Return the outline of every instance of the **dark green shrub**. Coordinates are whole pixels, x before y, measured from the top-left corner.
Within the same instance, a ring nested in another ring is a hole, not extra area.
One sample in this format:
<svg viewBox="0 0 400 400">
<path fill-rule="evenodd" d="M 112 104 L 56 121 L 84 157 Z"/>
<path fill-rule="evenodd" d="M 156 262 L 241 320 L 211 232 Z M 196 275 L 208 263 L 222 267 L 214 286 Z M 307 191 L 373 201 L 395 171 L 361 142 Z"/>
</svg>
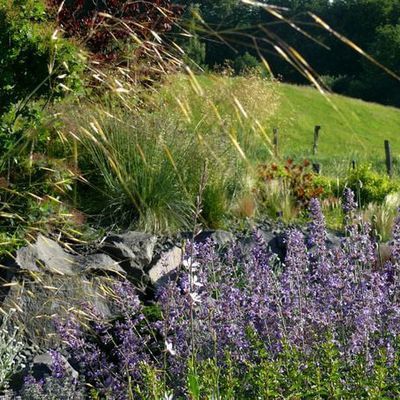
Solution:
<svg viewBox="0 0 400 400">
<path fill-rule="evenodd" d="M 345 77 L 341 75 L 336 75 L 338 76 L 332 75 L 324 75 L 320 77 L 322 81 L 329 89 L 334 90 L 334 89 L 338 83 L 339 83 L 345 79 Z"/>
<path fill-rule="evenodd" d="M 185 51 L 185 55 L 184 59 L 187 64 L 192 67 L 200 66 L 200 67 L 204 65 L 205 59 L 205 44 L 201 42 L 198 36 L 195 35 L 189 39 L 185 45 L 184 49 Z"/>
<path fill-rule="evenodd" d="M 260 61 L 255 57 L 247 52 L 242 55 L 239 56 L 234 60 L 233 65 L 234 70 L 236 74 L 240 75 L 252 70 L 258 69 L 260 66 Z"/>
<path fill-rule="evenodd" d="M 78 91 L 82 89 L 81 73 L 84 67 L 84 61 L 78 53 L 77 47 L 73 44 L 57 36 L 57 32 L 50 19 L 46 10 L 45 2 L 40 0 L 0 0 L 0 114 L 9 109 L 11 105 L 30 98 L 38 98 L 62 93 L 66 90 Z"/>
<path fill-rule="evenodd" d="M 61 142 L 56 129 L 59 125 L 53 118 L 49 118 L 41 109 L 44 105 L 39 102 L 25 107 L 22 114 L 16 116 L 15 106 L 7 113 L 3 115 L 0 133 L 0 182 L 0 241 L 3 245 L 0 250 L 0 254 L 19 245 L 30 232 L 39 231 L 63 230 L 75 225 L 69 200 L 73 198 L 73 189 L 77 173 L 70 161 L 70 148 Z"/>
</svg>

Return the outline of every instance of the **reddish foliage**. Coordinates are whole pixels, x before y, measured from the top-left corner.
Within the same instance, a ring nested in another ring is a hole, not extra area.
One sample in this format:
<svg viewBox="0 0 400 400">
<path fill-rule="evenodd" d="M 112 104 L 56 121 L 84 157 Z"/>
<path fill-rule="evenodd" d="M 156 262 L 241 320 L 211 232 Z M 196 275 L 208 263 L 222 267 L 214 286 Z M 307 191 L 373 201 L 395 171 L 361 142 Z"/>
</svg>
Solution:
<svg viewBox="0 0 400 400">
<path fill-rule="evenodd" d="M 302 163 L 296 164 L 292 159 L 288 159 L 283 167 L 283 168 L 274 163 L 270 164 L 263 164 L 258 167 L 258 175 L 261 182 L 267 182 L 276 179 L 283 179 L 287 184 L 296 200 L 300 206 L 305 207 L 311 199 L 320 197 L 324 191 L 322 187 L 315 185 L 314 179 L 315 175 L 310 169 L 310 162 L 305 159 Z"/>
<path fill-rule="evenodd" d="M 87 47 L 97 59 L 106 60 L 114 60 L 117 56 L 117 41 L 126 40 L 133 35 L 144 41 L 152 37 L 152 32 L 162 33 L 170 30 L 175 17 L 180 13 L 180 9 L 173 5 L 170 0 L 152 0 L 148 1 L 140 0 L 135 1 L 117 0 L 64 0 L 48 0 L 50 9 L 57 14 L 57 21 L 67 37 L 72 37 L 84 42 Z"/>
<path fill-rule="evenodd" d="M 0 189 L 5 189 L 9 187 L 9 183 L 7 178 L 0 176 Z"/>
</svg>

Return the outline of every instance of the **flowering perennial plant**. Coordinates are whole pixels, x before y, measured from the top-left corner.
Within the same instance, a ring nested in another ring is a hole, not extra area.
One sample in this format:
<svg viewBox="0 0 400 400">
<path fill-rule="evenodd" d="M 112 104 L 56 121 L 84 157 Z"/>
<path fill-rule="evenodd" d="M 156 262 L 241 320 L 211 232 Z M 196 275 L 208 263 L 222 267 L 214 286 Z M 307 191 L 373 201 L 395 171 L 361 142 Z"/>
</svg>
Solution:
<svg viewBox="0 0 400 400">
<path fill-rule="evenodd" d="M 377 269 L 377 246 L 369 225 L 358 220 L 354 211 L 356 204 L 352 192 L 345 193 L 346 234 L 339 246 L 333 247 L 328 245 L 323 215 L 318 200 L 312 199 L 309 205 L 311 219 L 307 235 L 296 229 L 287 232 L 287 254 L 283 263 L 268 250 L 260 232 L 253 232 L 253 249 L 249 252 L 238 242 L 225 251 L 218 250 L 211 241 L 189 244 L 187 255 L 175 277 L 159 289 L 156 305 L 144 306 L 128 282 L 115 284 L 115 300 L 122 316 L 116 321 L 107 321 L 89 311 L 91 321 L 86 328 L 74 316 L 59 326 L 59 331 L 83 378 L 104 396 L 111 399 L 144 398 L 176 398 L 202 398 L 200 392 L 208 393 L 210 398 L 237 398 L 276 398 L 297 393 L 305 388 L 316 396 L 338 396 L 342 398 L 367 397 L 372 393 L 389 398 L 400 393 L 398 381 L 400 322 L 400 217 L 395 224 L 392 260 Z M 62 376 L 62 370 L 54 368 L 54 377 Z M 147 393 L 144 383 L 153 385 L 153 390 Z M 368 384 L 363 381 L 367 375 L 372 377 Z M 55 364 L 59 357 L 54 353 Z"/>
</svg>

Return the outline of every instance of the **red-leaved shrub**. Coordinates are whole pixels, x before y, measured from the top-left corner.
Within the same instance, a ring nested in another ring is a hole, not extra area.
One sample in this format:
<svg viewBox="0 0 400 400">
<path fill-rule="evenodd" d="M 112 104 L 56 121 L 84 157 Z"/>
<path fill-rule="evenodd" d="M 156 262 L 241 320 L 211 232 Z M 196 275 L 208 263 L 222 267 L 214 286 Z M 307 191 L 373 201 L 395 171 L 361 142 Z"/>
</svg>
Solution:
<svg viewBox="0 0 400 400">
<path fill-rule="evenodd" d="M 120 45 L 131 38 L 138 42 L 157 38 L 157 35 L 170 30 L 176 17 L 180 14 L 180 9 L 172 4 L 170 0 L 153 0 L 149 1 L 139 0 L 135 1 L 119 0 L 48 0 L 50 9 L 57 14 L 57 22 L 62 29 L 66 37 L 74 38 L 83 43 L 96 59 L 104 61 L 112 61 L 117 59 Z"/>
</svg>

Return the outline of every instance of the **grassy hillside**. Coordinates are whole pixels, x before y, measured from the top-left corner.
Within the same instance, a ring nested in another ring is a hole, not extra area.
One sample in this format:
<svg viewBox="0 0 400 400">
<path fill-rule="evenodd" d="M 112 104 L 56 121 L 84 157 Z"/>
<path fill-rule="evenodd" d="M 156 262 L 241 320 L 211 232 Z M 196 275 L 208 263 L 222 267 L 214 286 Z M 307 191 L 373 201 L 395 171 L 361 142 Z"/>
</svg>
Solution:
<svg viewBox="0 0 400 400">
<path fill-rule="evenodd" d="M 210 121 L 214 108 L 223 113 L 231 114 L 235 106 L 232 93 L 236 93 L 249 117 L 259 121 L 271 140 L 273 127 L 279 127 L 280 157 L 308 158 L 321 163 L 326 172 L 337 173 L 347 168 L 351 160 L 373 163 L 378 169 L 384 170 L 384 139 L 390 139 L 395 162 L 400 156 L 400 110 L 337 95 L 323 95 L 313 88 L 266 82 L 264 88 L 260 88 L 259 81 L 256 85 L 251 78 L 236 78 L 202 75 L 188 81 L 186 78 L 174 78 L 171 85 L 167 85 L 168 91 L 164 98 L 176 105 L 176 99 L 191 113 L 193 129 L 204 128 L 204 120 Z M 312 156 L 313 133 L 315 125 L 321 125 L 318 155 Z M 270 153 L 260 151 L 251 155 L 252 160 L 271 157 Z M 241 126 L 240 116 L 240 107 L 235 108 L 240 120 L 235 127 Z M 204 93 L 199 93 L 200 88 Z M 247 108 L 247 102 L 251 109 Z"/>
<path fill-rule="evenodd" d="M 387 139 L 391 141 L 394 156 L 400 156 L 400 110 L 337 95 L 329 95 L 325 97 L 315 90 L 311 88 L 279 84 L 280 102 L 278 122 L 281 128 L 281 140 L 283 154 L 311 154 L 313 138 L 313 125 L 322 125 L 319 144 L 319 157 L 323 159 L 335 158 L 336 160 L 353 158 L 357 160 L 368 160 L 373 161 L 382 159 L 384 152 L 383 140 Z"/>
</svg>

